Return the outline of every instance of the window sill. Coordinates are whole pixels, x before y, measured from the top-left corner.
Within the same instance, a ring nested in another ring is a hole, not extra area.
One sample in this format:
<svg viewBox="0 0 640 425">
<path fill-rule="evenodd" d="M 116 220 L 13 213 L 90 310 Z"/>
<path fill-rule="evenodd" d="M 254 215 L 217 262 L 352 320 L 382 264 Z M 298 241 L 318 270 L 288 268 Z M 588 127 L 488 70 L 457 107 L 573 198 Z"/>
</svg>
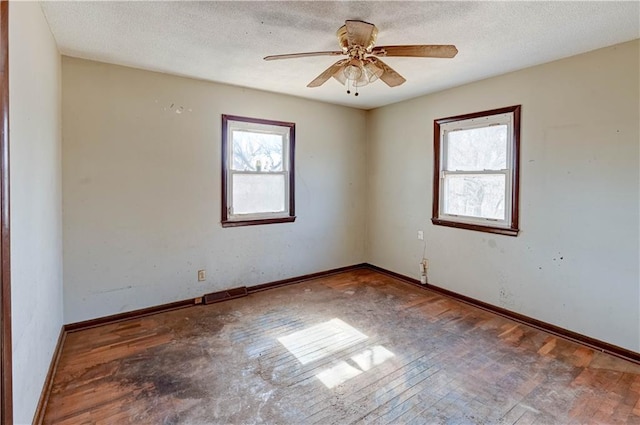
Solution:
<svg viewBox="0 0 640 425">
<path fill-rule="evenodd" d="M 466 223 L 450 221 L 440 219 L 436 218 L 432 218 L 432 222 L 434 225 L 438 225 L 457 228 L 477 231 L 489 233 L 505 235 L 510 236 L 517 236 L 519 232 L 519 228 L 512 228 L 494 227 L 475 224 Z"/>
<path fill-rule="evenodd" d="M 237 227 L 257 225 L 272 224 L 294 222 L 297 216 L 289 216 L 287 217 L 270 218 L 262 219 L 240 220 L 225 220 L 221 221 L 222 227 Z"/>
</svg>

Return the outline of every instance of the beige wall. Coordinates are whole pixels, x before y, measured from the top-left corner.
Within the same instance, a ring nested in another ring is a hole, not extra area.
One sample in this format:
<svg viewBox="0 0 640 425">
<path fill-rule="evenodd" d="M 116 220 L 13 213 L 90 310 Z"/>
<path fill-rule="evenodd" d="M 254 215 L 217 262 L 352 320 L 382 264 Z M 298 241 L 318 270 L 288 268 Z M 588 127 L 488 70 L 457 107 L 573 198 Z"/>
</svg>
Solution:
<svg viewBox="0 0 640 425">
<path fill-rule="evenodd" d="M 638 261 L 639 142 L 639 45 L 634 41 L 366 112 L 269 93 L 63 57 L 63 142 L 65 322 L 72 322 L 187 298 L 230 287 L 256 284 L 366 261 L 414 277 L 425 245 L 416 239 L 416 230 L 425 230 L 429 283 L 636 351 L 640 350 L 640 301 Z M 432 127 L 433 119 L 522 103 L 521 234 L 516 238 L 441 227 L 431 225 Z M 220 227 L 220 116 L 224 113 L 297 122 L 296 223 L 225 229 Z M 197 283 L 196 270 L 207 269 L 208 281 Z M 173 112 L 178 105 L 186 109 L 181 115 Z"/>
<path fill-rule="evenodd" d="M 429 283 L 636 351 L 640 351 L 639 189 L 639 56 L 640 44 L 638 40 L 460 87 L 371 111 L 368 115 L 368 201 L 367 260 L 373 264 L 416 278 L 424 247 L 416 238 L 417 229 L 425 230 L 426 256 L 430 260 Z M 521 234 L 516 238 L 431 225 L 433 142 L 433 119 L 491 109 L 516 104 L 522 104 L 521 211 L 520 220 Z"/>
<path fill-rule="evenodd" d="M 63 321 L 62 276 L 61 150 L 61 134 L 60 83 L 61 73 L 60 56 L 38 2 L 11 2 L 9 6 L 9 30 L 10 154 L 11 250 L 12 296 L 13 379 L 14 421 L 17 425 L 31 423 Z"/>
<path fill-rule="evenodd" d="M 297 98 L 83 60 L 63 57 L 63 174 L 65 322 L 74 322 L 179 300 L 237 286 L 248 286 L 364 262 L 365 172 L 365 112 Z M 296 223 L 231 228 L 220 227 L 220 161 L 221 113 L 296 122 Z M 197 282 L 198 269 L 207 269 L 207 281 Z M 174 113 L 177 107 L 185 108 L 181 114 Z"/>
</svg>

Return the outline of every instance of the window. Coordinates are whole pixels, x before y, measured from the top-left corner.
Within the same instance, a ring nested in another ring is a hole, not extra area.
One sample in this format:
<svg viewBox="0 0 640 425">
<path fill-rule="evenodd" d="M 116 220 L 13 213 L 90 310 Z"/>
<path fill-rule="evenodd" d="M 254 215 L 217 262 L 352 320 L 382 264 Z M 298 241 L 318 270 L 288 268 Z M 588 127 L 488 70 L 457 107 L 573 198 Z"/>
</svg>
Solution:
<svg viewBox="0 0 640 425">
<path fill-rule="evenodd" d="M 295 222 L 294 203 L 294 161 L 295 123 L 273 121 L 226 115 L 222 115 L 222 227 L 228 227 L 287 222 Z"/>
<path fill-rule="evenodd" d="M 434 120 L 434 141 L 433 224 L 515 236 L 518 234 L 519 153 L 520 105 L 494 110 Z"/>
</svg>

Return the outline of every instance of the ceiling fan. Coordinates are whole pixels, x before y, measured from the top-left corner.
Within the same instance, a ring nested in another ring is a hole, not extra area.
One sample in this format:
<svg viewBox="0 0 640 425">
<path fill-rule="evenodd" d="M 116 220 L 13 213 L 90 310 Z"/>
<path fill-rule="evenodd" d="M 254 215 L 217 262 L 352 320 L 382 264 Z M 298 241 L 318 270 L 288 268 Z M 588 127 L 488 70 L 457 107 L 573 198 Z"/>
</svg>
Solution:
<svg viewBox="0 0 640 425">
<path fill-rule="evenodd" d="M 337 56 L 346 55 L 347 58 L 339 60 L 328 68 L 306 86 L 311 88 L 320 86 L 333 77 L 347 87 L 347 93 L 351 94 L 350 87 L 357 89 L 354 95 L 358 96 L 358 87 L 362 87 L 379 79 L 391 87 L 399 86 L 407 80 L 381 60 L 380 57 L 417 57 L 452 58 L 459 52 L 454 45 L 417 45 L 375 46 L 378 31 L 375 25 L 359 20 L 347 20 L 343 26 L 339 28 L 336 34 L 341 48 L 341 51 L 325 51 L 287 54 L 267 56 L 264 60 L 273 60 L 317 56 Z"/>
</svg>

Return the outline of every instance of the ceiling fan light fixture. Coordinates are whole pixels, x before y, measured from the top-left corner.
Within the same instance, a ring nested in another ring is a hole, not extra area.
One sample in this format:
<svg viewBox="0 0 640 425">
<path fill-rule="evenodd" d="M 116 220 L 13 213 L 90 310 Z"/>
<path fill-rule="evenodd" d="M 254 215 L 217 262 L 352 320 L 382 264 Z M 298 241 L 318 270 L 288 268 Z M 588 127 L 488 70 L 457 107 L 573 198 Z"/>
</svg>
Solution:
<svg viewBox="0 0 640 425">
<path fill-rule="evenodd" d="M 371 83 L 375 82 L 384 72 L 384 70 L 376 65 L 373 61 L 369 61 L 371 62 L 367 62 L 364 66 L 364 72 L 367 77 L 368 81 Z"/>
<path fill-rule="evenodd" d="M 363 60 L 354 58 L 350 60 L 348 64 L 344 67 L 342 76 L 336 76 L 336 78 L 344 84 L 348 81 L 349 85 L 356 87 L 362 87 L 374 82 L 384 73 L 384 70 L 375 64 L 374 60 Z"/>
<path fill-rule="evenodd" d="M 356 80 L 352 80 L 352 85 L 357 88 L 358 87 L 362 87 L 368 85 L 370 81 L 369 80 L 366 72 L 363 67 L 363 72 L 361 73 L 361 77 Z"/>
<path fill-rule="evenodd" d="M 362 65 L 362 61 L 356 59 L 352 59 L 344 68 L 343 72 L 346 79 L 351 81 L 355 81 L 361 79 L 364 73 L 364 69 Z"/>
<path fill-rule="evenodd" d="M 344 72 L 344 68 L 343 70 L 342 68 L 337 71 L 339 72 L 334 73 L 333 77 L 343 85 L 345 85 L 347 81 L 347 79 Z"/>
</svg>

